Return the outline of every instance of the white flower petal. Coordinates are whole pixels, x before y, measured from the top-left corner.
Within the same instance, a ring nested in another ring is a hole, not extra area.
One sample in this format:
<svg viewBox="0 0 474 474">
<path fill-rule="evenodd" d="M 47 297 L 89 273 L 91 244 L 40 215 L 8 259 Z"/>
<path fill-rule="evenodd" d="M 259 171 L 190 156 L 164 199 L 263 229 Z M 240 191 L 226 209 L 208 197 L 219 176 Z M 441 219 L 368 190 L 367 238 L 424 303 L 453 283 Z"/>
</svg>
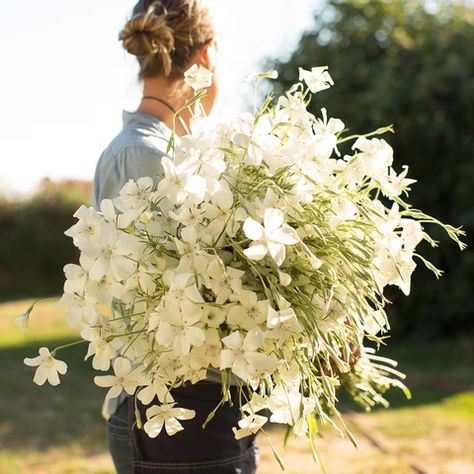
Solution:
<svg viewBox="0 0 474 474">
<path fill-rule="evenodd" d="M 195 327 L 190 327 L 186 329 L 186 339 L 190 345 L 196 346 L 198 347 L 202 345 L 205 341 L 205 337 L 204 333 L 201 328 Z"/>
<path fill-rule="evenodd" d="M 270 237 L 272 241 L 278 242 L 282 244 L 291 245 L 298 243 L 300 239 L 295 229 L 291 228 L 291 227 L 286 225 L 272 232 Z"/>
<path fill-rule="evenodd" d="M 110 222 L 114 222 L 116 217 L 116 214 L 114 205 L 112 200 L 110 199 L 103 199 L 100 204 L 100 208 L 102 213 L 103 213 L 105 219 Z"/>
<path fill-rule="evenodd" d="M 224 349 L 220 351 L 220 368 L 222 369 L 231 368 L 236 358 L 236 353 L 234 350 Z"/>
<path fill-rule="evenodd" d="M 193 195 L 200 201 L 203 199 L 206 192 L 207 183 L 205 179 L 200 176 L 192 176 L 187 179 L 185 187 L 185 191 Z"/>
<path fill-rule="evenodd" d="M 40 356 L 36 356 L 38 357 L 30 358 L 24 358 L 24 364 L 28 366 L 34 367 L 40 365 L 41 363 L 42 357 Z"/>
<path fill-rule="evenodd" d="M 223 343 L 227 348 L 235 350 L 239 350 L 241 347 L 242 343 L 242 339 L 240 334 L 239 331 L 235 331 L 230 334 L 229 335 L 222 338 Z"/>
<path fill-rule="evenodd" d="M 267 255 L 268 251 L 267 246 L 263 244 L 260 244 L 256 243 L 258 244 L 253 244 L 248 247 L 248 248 L 244 250 L 244 254 L 249 258 L 253 260 L 257 260 L 257 261 L 262 259 Z"/>
<path fill-rule="evenodd" d="M 123 377 L 130 373 L 131 369 L 131 364 L 129 359 L 123 357 L 119 357 L 114 360 L 113 365 L 114 371 L 117 377 Z"/>
<path fill-rule="evenodd" d="M 117 381 L 117 377 L 112 375 L 106 375 L 102 376 L 95 376 L 94 378 L 94 382 L 97 386 L 107 388 L 105 387 L 110 387 L 114 385 Z"/>
<path fill-rule="evenodd" d="M 172 408 L 169 412 L 172 416 L 180 420 L 187 420 L 191 419 L 195 417 L 196 413 L 194 410 L 187 409 L 180 407 L 175 407 L 177 408 Z"/>
<path fill-rule="evenodd" d="M 284 245 L 270 241 L 267 243 L 267 247 L 270 254 L 273 259 L 278 266 L 281 266 L 285 259 L 286 254 L 286 250 Z"/>
<path fill-rule="evenodd" d="M 43 385 L 46 381 L 47 380 L 49 375 L 49 371 L 44 365 L 40 365 L 36 370 L 33 381 L 38 385 Z"/>
<path fill-rule="evenodd" d="M 64 375 L 67 371 L 67 364 L 63 361 L 58 360 L 54 359 L 54 363 L 53 366 L 56 371 L 62 375 Z"/>
<path fill-rule="evenodd" d="M 155 438 L 159 435 L 162 430 L 164 423 L 164 422 L 163 418 L 157 417 L 156 418 L 152 418 L 145 423 L 144 425 L 144 429 L 150 438 Z"/>
<path fill-rule="evenodd" d="M 267 208 L 264 213 L 264 224 L 266 232 L 271 233 L 277 229 L 282 225 L 284 220 L 284 216 L 283 212 L 279 209 L 273 208 Z"/>
<path fill-rule="evenodd" d="M 243 348 L 246 352 L 251 351 L 255 351 L 263 345 L 265 338 L 262 330 L 258 327 L 255 328 L 250 330 L 245 337 L 243 343 Z"/>
<path fill-rule="evenodd" d="M 49 370 L 47 374 L 47 379 L 49 383 L 53 386 L 56 386 L 60 384 L 60 380 L 58 374 L 55 370 Z"/>
<path fill-rule="evenodd" d="M 189 85 L 196 91 L 209 87 L 212 83 L 213 73 L 200 65 L 194 64 L 184 73 L 184 81 Z"/>
<path fill-rule="evenodd" d="M 263 238 L 264 234 L 264 230 L 261 224 L 249 217 L 245 221 L 243 225 L 243 230 L 247 238 L 255 241 Z"/>
<path fill-rule="evenodd" d="M 165 421 L 165 429 L 168 435 L 171 436 L 184 429 L 183 427 L 176 418 L 170 418 Z"/>
</svg>

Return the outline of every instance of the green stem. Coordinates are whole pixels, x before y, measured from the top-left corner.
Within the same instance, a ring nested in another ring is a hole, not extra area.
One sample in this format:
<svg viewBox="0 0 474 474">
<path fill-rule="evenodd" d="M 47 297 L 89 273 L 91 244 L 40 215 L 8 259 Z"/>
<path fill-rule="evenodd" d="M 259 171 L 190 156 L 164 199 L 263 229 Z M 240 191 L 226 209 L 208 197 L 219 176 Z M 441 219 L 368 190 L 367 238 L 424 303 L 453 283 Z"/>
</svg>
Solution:
<svg viewBox="0 0 474 474">
<path fill-rule="evenodd" d="M 382 127 L 372 132 L 366 134 L 360 135 L 352 135 L 341 139 L 337 141 L 337 144 L 363 137 L 368 137 L 376 135 L 380 135 L 384 133 L 389 132 L 394 133 L 393 125 L 388 125 L 390 126 Z"/>
<path fill-rule="evenodd" d="M 51 353 L 52 356 L 54 357 L 57 351 L 73 346 L 81 344 L 89 341 L 83 340 L 81 340 L 77 341 L 56 347 Z"/>
</svg>

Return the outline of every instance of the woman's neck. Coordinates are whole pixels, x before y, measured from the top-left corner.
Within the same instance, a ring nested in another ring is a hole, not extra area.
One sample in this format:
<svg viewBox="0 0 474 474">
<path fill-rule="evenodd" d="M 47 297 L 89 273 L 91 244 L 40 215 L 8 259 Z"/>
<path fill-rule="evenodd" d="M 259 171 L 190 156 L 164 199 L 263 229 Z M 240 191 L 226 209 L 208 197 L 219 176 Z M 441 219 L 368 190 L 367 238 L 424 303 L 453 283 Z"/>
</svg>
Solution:
<svg viewBox="0 0 474 474">
<path fill-rule="evenodd" d="M 184 84 L 170 83 L 166 78 L 157 77 L 144 79 L 143 98 L 137 110 L 155 117 L 160 120 L 169 128 L 174 131 L 179 136 L 185 135 L 191 119 L 191 114 L 188 109 L 180 110 L 184 104 L 193 94 L 192 90 Z M 151 99 L 146 99 L 146 97 L 155 97 L 166 103 Z M 178 112 L 176 118 L 173 109 Z"/>
</svg>

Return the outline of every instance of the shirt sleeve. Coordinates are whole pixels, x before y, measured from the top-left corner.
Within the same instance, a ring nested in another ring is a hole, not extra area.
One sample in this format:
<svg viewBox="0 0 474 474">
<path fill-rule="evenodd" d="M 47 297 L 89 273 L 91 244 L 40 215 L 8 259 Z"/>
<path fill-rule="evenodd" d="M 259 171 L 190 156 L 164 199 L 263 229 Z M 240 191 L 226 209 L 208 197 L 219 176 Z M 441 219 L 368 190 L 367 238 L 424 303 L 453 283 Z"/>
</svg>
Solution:
<svg viewBox="0 0 474 474">
<path fill-rule="evenodd" d="M 137 180 L 138 178 L 147 176 L 159 179 L 163 174 L 161 159 L 164 155 L 160 150 L 137 146 L 130 146 L 122 148 L 117 155 L 108 160 L 98 165 L 94 181 L 94 185 L 93 208 L 98 209 L 103 199 L 112 199 L 118 196 L 120 190 L 130 179 Z"/>
</svg>

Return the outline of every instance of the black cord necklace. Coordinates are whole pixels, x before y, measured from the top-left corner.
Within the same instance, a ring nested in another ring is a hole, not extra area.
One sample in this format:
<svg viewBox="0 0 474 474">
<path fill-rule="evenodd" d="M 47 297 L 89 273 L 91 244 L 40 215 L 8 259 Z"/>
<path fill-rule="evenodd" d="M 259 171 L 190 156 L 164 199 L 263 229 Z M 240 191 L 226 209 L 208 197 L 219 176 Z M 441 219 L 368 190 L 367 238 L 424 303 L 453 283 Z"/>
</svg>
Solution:
<svg viewBox="0 0 474 474">
<path fill-rule="evenodd" d="M 155 100 L 161 103 L 167 107 L 175 114 L 177 113 L 175 109 L 167 102 L 157 97 L 151 96 L 145 96 L 141 99 L 148 99 Z"/>
</svg>

